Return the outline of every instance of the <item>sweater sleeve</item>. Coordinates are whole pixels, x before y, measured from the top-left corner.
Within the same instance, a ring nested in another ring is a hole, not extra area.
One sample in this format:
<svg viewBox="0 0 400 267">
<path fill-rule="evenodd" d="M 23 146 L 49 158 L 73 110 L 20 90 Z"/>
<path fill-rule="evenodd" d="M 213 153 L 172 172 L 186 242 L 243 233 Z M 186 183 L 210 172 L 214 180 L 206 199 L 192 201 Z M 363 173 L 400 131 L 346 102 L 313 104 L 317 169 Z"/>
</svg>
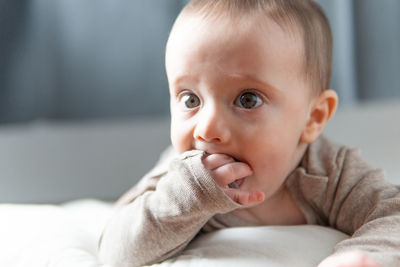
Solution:
<svg viewBox="0 0 400 267">
<path fill-rule="evenodd" d="M 137 189 L 130 192 L 122 198 L 114 214 L 103 232 L 99 245 L 99 255 L 101 262 L 113 266 L 139 266 L 159 262 L 181 251 L 195 236 L 206 222 L 214 215 L 220 213 L 226 213 L 241 206 L 231 200 L 218 186 L 200 162 L 204 152 L 198 151 L 190 151 L 171 161 L 167 172 L 157 177 L 147 176 L 137 185 Z"/>
<path fill-rule="evenodd" d="M 335 248 L 334 254 L 354 250 L 359 250 L 368 254 L 383 266 L 400 266 L 400 188 L 391 184 L 386 180 L 382 170 L 373 169 L 361 159 L 359 151 L 341 146 L 334 145 L 325 138 L 321 138 L 318 143 L 310 147 L 301 165 L 288 180 L 289 187 L 304 213 L 309 223 L 315 223 L 330 226 L 350 235 L 349 239 L 339 242 Z"/>
</svg>

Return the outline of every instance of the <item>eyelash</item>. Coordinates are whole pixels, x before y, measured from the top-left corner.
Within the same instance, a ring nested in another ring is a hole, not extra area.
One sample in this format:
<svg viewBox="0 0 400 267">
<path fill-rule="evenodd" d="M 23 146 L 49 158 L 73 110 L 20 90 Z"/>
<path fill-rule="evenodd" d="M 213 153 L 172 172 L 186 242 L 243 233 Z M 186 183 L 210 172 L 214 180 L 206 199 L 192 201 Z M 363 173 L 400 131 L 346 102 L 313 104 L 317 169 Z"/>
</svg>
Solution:
<svg viewBox="0 0 400 267">
<path fill-rule="evenodd" d="M 200 107 L 201 102 L 200 98 L 196 95 L 194 93 L 186 92 L 187 93 L 180 94 L 178 100 L 180 104 L 185 105 L 184 109 L 185 108 L 191 110 L 197 108 L 199 105 Z M 195 106 L 191 107 L 187 106 L 190 104 L 192 104 Z M 185 102 L 181 102 L 185 99 L 186 98 Z M 191 99 L 189 98 L 192 97 Z M 194 95 L 194 99 L 193 97 Z"/>
<path fill-rule="evenodd" d="M 237 106 L 238 106 L 243 109 L 254 109 L 258 107 L 262 104 L 265 103 L 265 98 L 261 95 L 256 90 L 248 89 L 243 91 L 235 98 L 234 104 Z M 246 94 L 250 94 L 255 96 L 256 98 L 257 96 L 257 103 L 254 105 L 257 105 L 249 108 L 248 108 L 239 105 L 241 98 Z"/>
<path fill-rule="evenodd" d="M 243 109 L 254 109 L 258 107 L 262 104 L 266 102 L 265 97 L 254 90 L 248 89 L 243 91 L 236 97 L 234 101 L 234 105 L 239 107 Z M 194 93 L 188 90 L 183 90 L 185 91 L 178 92 L 176 97 L 179 103 L 183 105 L 185 109 L 192 110 L 196 108 L 201 105 L 201 99 Z M 246 94 L 253 95 L 257 97 L 255 105 L 248 108 L 244 107 L 243 103 L 239 102 L 243 99 L 240 99 Z M 195 104 L 195 106 L 191 107 L 186 106 L 187 102 L 188 101 L 182 102 L 185 97 L 189 97 L 191 96 L 195 96 L 195 98 L 190 100 L 190 104 Z"/>
</svg>

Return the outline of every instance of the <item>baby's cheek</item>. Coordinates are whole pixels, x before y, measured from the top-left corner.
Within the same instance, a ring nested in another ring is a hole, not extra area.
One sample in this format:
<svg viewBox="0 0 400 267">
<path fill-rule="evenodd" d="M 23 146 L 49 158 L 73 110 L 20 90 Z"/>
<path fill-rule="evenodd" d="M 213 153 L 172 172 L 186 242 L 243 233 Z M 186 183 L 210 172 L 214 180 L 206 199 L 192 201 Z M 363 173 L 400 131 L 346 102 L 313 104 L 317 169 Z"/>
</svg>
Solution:
<svg viewBox="0 0 400 267">
<path fill-rule="evenodd" d="M 188 150 L 184 144 L 183 140 L 176 135 L 174 136 L 171 135 L 171 139 L 172 145 L 175 151 L 179 154 L 181 154 L 186 151 L 190 150 L 189 148 Z"/>
<path fill-rule="evenodd" d="M 193 140 L 192 136 L 189 131 L 185 131 L 185 129 L 182 125 L 176 124 L 171 124 L 171 142 L 173 147 L 176 152 L 180 154 L 186 151 L 192 150 L 193 148 Z"/>
</svg>

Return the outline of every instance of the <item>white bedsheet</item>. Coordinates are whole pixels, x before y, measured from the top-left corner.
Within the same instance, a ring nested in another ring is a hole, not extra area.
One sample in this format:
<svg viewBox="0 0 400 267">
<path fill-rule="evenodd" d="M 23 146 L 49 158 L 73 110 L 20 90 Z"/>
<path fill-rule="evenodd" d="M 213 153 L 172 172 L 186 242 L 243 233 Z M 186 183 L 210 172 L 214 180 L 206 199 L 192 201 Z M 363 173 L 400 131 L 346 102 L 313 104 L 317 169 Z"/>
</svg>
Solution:
<svg viewBox="0 0 400 267">
<path fill-rule="evenodd" d="M 112 204 L 96 200 L 86 199 L 66 203 L 62 205 L 0 204 L 0 266 L 9 267 L 20 266 L 39 267 L 43 266 L 72 267 L 104 267 L 97 259 L 97 242 L 101 232 L 112 212 Z M 316 226 L 303 226 L 277 227 L 267 226 L 261 227 L 233 228 L 222 230 L 202 236 L 190 244 L 188 248 L 179 255 L 155 266 L 169 266 L 173 267 L 188 266 L 271 266 L 277 267 L 286 266 L 314 266 L 326 256 L 330 254 L 335 244 L 347 236 L 332 229 Z"/>
</svg>

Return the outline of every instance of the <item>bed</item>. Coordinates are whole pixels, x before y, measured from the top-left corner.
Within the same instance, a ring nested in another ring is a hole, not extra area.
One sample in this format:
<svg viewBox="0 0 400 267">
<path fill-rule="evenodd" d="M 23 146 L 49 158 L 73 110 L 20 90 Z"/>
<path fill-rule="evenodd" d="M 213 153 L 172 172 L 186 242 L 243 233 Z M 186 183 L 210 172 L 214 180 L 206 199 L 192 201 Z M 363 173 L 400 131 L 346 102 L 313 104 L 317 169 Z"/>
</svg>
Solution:
<svg viewBox="0 0 400 267">
<path fill-rule="evenodd" d="M 1 181 L 0 196 L 0 266 L 104 266 L 97 260 L 97 244 L 99 236 L 113 210 L 112 202 L 140 178 L 157 158 L 160 151 L 168 145 L 168 117 L 136 118 L 128 120 L 109 122 L 105 121 L 72 123 L 62 123 L 38 121 L 23 125 L 9 125 L 0 127 L 0 177 Z M 335 230 L 318 226 L 267 226 L 257 227 L 231 228 L 204 235 L 194 241 L 179 255 L 155 266 L 315 266 L 319 261 L 330 254 L 335 244 L 347 236 Z M 400 125 L 398 121 L 400 114 L 400 102 L 390 101 L 341 108 L 324 133 L 339 142 L 360 148 L 364 157 L 375 167 L 385 169 L 389 180 L 393 183 L 400 184 Z"/>
</svg>

